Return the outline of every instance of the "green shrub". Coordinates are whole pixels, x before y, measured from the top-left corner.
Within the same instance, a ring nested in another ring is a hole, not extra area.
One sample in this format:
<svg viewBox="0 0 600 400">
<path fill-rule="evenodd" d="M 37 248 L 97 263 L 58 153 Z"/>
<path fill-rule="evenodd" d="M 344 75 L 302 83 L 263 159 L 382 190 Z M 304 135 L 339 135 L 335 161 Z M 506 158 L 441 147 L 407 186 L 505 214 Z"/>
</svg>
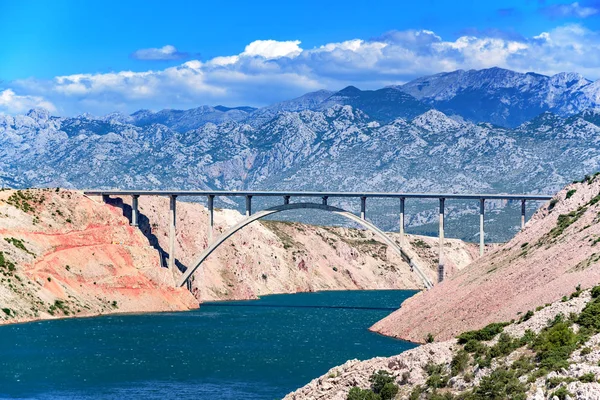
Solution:
<svg viewBox="0 0 600 400">
<path fill-rule="evenodd" d="M 495 345 L 491 347 L 490 352 L 490 357 L 494 358 L 502 356 L 506 356 L 508 355 L 518 348 L 521 347 L 521 343 L 519 339 L 512 339 L 509 335 L 505 333 L 501 333 L 499 337 L 498 341 Z"/>
<path fill-rule="evenodd" d="M 469 399 L 484 400 L 499 400 L 503 399 L 520 400 L 525 400 L 526 396 L 527 386 L 520 382 L 514 371 L 504 368 L 498 368 L 488 376 L 483 377 L 479 386 L 474 389 L 473 394 Z"/>
<path fill-rule="evenodd" d="M 8 316 L 12 315 L 11 314 L 11 310 L 8 308 L 2 308 L 2 311 Z"/>
<path fill-rule="evenodd" d="M 574 189 L 570 190 L 566 193 L 566 199 L 568 199 L 573 196 L 576 192 L 576 190 Z"/>
<path fill-rule="evenodd" d="M 530 310 L 528 310 L 521 318 L 519 321 L 519 323 L 521 323 L 528 320 L 532 318 L 534 314 L 534 312 Z"/>
<path fill-rule="evenodd" d="M 595 374 L 592 372 L 590 372 L 582 375 L 578 378 L 580 382 L 584 383 L 588 383 L 595 382 L 596 380 Z"/>
<path fill-rule="evenodd" d="M 573 395 L 565 388 L 567 387 L 560 387 L 560 388 L 556 390 L 552 395 L 558 397 L 559 400 L 566 400 L 567 396 L 568 396 L 572 397 Z"/>
<path fill-rule="evenodd" d="M 347 400 L 381 400 L 380 396 L 376 394 L 372 391 L 368 389 L 361 389 L 357 387 L 354 387 L 350 389 L 350 390 L 347 397 Z"/>
<path fill-rule="evenodd" d="M 467 351 L 462 349 L 456 353 L 451 362 L 451 376 L 455 376 L 464 371 L 468 365 L 470 359 L 469 355 Z"/>
<path fill-rule="evenodd" d="M 349 400 L 391 400 L 395 397 L 399 390 L 398 386 L 394 383 L 394 378 L 386 371 L 380 370 L 373 373 L 369 379 L 371 383 L 371 389 L 361 389 L 357 387 L 353 387 L 350 391 L 347 398 Z"/>
<path fill-rule="evenodd" d="M 468 353 L 473 353 L 478 356 L 485 355 L 488 353 L 489 347 L 479 341 L 472 339 L 471 338 L 464 346 L 465 351 L 470 352 Z"/>
<path fill-rule="evenodd" d="M 468 331 L 463 333 L 458 336 L 458 342 L 461 344 L 466 344 L 469 340 L 488 341 L 494 338 L 498 334 L 502 332 L 504 327 L 508 325 L 508 323 L 492 323 L 479 330 L 473 331 Z"/>
<path fill-rule="evenodd" d="M 553 209 L 558 202 L 558 199 L 551 199 L 550 203 L 549 201 L 548 209 L 549 211 L 553 210 Z"/>
<path fill-rule="evenodd" d="M 541 367 L 551 370 L 557 370 L 561 368 L 567 368 L 569 364 L 568 359 L 571 353 L 576 349 L 579 339 L 570 327 L 567 322 L 563 321 L 552 324 L 553 325 L 542 330 L 533 343 L 532 347 L 535 352 Z"/>
<path fill-rule="evenodd" d="M 392 376 L 388 372 L 383 370 L 378 370 L 380 371 L 375 372 L 370 376 L 369 380 L 371 383 L 371 389 L 376 393 L 380 393 L 386 384 L 392 383 L 393 385 L 394 381 Z"/>
<path fill-rule="evenodd" d="M 583 347 L 585 348 L 581 349 L 580 354 L 582 356 L 583 356 L 590 354 L 592 351 L 593 350 L 589 347 Z"/>
<path fill-rule="evenodd" d="M 592 301 L 588 302 L 579 316 L 576 321 L 579 325 L 588 328 L 592 329 L 596 331 L 600 330 L 600 298 L 597 298 Z"/>
<path fill-rule="evenodd" d="M 433 343 L 435 339 L 433 335 L 434 334 L 428 333 L 426 337 L 426 343 Z"/>
<path fill-rule="evenodd" d="M 424 391 L 423 387 L 419 385 L 418 385 L 414 387 L 409 396 L 409 400 L 419 400 L 421 396 L 421 395 Z"/>
<path fill-rule="evenodd" d="M 594 286 L 591 290 L 591 294 L 592 298 L 596 298 L 600 297 L 600 286 Z"/>
<path fill-rule="evenodd" d="M 443 364 L 437 364 L 429 362 L 424 368 L 429 377 L 426 382 L 427 386 L 434 389 L 446 387 L 448 382 L 449 378 L 448 376 L 444 374 L 445 368 Z"/>
</svg>

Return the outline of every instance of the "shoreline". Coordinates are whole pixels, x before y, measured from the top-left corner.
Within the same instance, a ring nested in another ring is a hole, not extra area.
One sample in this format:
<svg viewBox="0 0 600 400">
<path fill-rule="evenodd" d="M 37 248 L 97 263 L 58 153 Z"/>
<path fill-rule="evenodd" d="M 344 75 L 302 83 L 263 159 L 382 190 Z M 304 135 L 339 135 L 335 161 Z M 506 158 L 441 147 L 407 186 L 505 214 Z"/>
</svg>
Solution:
<svg viewBox="0 0 600 400">
<path fill-rule="evenodd" d="M 404 301 L 420 293 L 420 290 L 410 289 L 389 289 L 356 289 L 338 290 L 300 291 L 268 294 L 255 298 L 227 300 L 215 300 L 200 302 L 197 307 L 187 309 L 175 310 L 161 310 L 114 312 L 100 313 L 89 315 L 76 315 L 60 316 L 48 318 L 38 318 L 20 321 L 16 321 L 6 320 L 0 321 L 0 330 L 4 326 L 32 324 L 31 323 L 50 321 L 74 319 L 83 319 L 114 316 L 143 315 L 152 314 L 175 313 L 194 311 L 200 309 L 203 305 L 220 304 L 236 302 L 256 302 L 266 297 L 275 296 L 287 296 L 310 293 L 327 293 L 336 292 L 340 293 L 351 292 L 389 292 L 394 291 L 409 292 L 416 292 L 411 296 L 406 298 Z M 422 343 L 416 342 L 382 334 L 373 330 L 369 327 L 367 330 L 372 333 L 389 338 L 414 344 L 421 345 Z M 385 310 L 374 307 L 363 307 L 367 310 Z M 390 313 L 399 308 L 389 308 Z M 350 308 L 363 309 L 359 306 Z M 283 305 L 279 307 L 295 307 Z M 328 308 L 338 308 L 332 306 Z M 308 308 L 312 306 L 304 306 Z M 385 308 L 386 312 L 389 309 Z"/>
</svg>

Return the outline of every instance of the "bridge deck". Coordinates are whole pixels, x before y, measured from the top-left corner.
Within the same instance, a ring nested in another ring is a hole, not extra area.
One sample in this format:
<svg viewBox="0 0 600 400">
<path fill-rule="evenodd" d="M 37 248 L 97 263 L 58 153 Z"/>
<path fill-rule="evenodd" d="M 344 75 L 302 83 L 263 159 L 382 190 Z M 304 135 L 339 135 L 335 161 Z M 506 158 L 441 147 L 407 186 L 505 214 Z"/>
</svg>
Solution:
<svg viewBox="0 0 600 400">
<path fill-rule="evenodd" d="M 363 197 L 368 198 L 401 198 L 446 199 L 481 199 L 492 200 L 496 199 L 513 200 L 523 200 L 544 201 L 552 199 L 553 196 L 540 194 L 467 194 L 445 193 L 402 193 L 380 192 L 338 192 L 266 191 L 197 191 L 163 190 L 156 191 L 150 190 L 84 190 L 85 195 L 106 195 L 113 196 L 126 195 L 151 196 L 230 196 L 281 197 L 285 196 L 298 197 L 326 197 L 359 198 Z"/>
</svg>

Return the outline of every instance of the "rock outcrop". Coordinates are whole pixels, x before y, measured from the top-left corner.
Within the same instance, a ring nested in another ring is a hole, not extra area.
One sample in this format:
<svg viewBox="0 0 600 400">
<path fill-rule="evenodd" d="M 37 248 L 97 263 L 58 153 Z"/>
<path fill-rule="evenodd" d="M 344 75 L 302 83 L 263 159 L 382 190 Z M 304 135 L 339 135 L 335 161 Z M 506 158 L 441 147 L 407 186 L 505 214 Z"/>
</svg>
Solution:
<svg viewBox="0 0 600 400">
<path fill-rule="evenodd" d="M 195 276 L 191 294 L 187 289 L 175 287 L 180 271 L 170 271 L 160 259 L 168 256 L 168 199 L 153 197 L 140 197 L 140 228 L 130 226 L 131 207 L 121 199 L 112 199 L 107 205 L 99 199 L 85 197 L 81 192 L 58 189 L 0 190 L 0 310 L 0 324 L 66 316 L 86 316 L 114 313 L 184 310 L 197 307 L 199 301 L 231 299 L 252 299 L 265 294 L 323 290 L 360 289 L 417 289 L 421 284 L 405 263 L 367 232 L 355 229 L 313 226 L 304 224 L 268 221 L 253 224 L 224 243 L 205 263 Z M 177 266 L 184 270 L 207 245 L 207 211 L 201 204 L 178 201 L 176 254 Z M 436 267 L 435 238 L 409 236 L 407 251 L 434 279 Z M 465 266 L 472 260 L 475 248 L 458 240 L 450 240 L 447 247 L 449 274 Z M 243 218 L 237 211 L 219 209 L 215 214 L 217 235 Z"/>
<path fill-rule="evenodd" d="M 364 361 L 352 360 L 336 367 L 285 397 L 288 400 L 346 400 L 351 389 L 355 387 L 367 390 L 372 387 L 371 376 L 379 371 L 389 374 L 391 382 L 399 388 L 395 399 L 425 400 L 444 399 L 450 400 L 519 399 L 542 400 L 567 399 L 594 400 L 600 398 L 600 365 L 600 339 L 599 326 L 600 286 L 591 292 L 597 297 L 592 299 L 589 291 L 576 291 L 566 300 L 540 307 L 527 317 L 506 326 L 495 326 L 492 333 L 485 337 L 480 332 L 470 332 L 471 336 L 462 335 L 457 339 L 427 344 L 392 357 L 379 357 Z M 492 328 L 487 326 L 486 331 L 491 332 Z"/>
<path fill-rule="evenodd" d="M 369 231 L 339 227 L 330 227 L 278 221 L 260 221 L 246 227 L 223 243 L 203 264 L 194 276 L 192 290 L 199 301 L 243 299 L 253 299 L 261 295 L 326 290 L 398 289 L 422 289 L 422 283 L 405 262 L 382 243 Z M 177 229 L 176 252 L 177 265 L 182 269 L 192 265 L 199 254 L 206 248 L 208 241 L 208 210 L 199 203 L 177 201 Z M 139 200 L 140 214 L 140 228 L 159 249 L 168 250 L 168 198 L 142 196 Z M 406 251 L 434 282 L 437 278 L 437 238 L 408 235 Z M 448 276 L 468 265 L 476 255 L 476 247 L 463 241 L 451 239 L 446 243 Z M 217 209 L 215 213 L 215 235 L 219 235 L 245 217 L 235 210 Z M 111 200 L 112 205 L 124 208 L 124 214 L 130 214 L 129 198 Z M 399 243 L 399 235 L 391 233 L 391 237 Z"/>
<path fill-rule="evenodd" d="M 78 192 L 55 189 L 18 191 L 10 190 L 0 191 L 0 309 L 0 324 L 69 316 L 88 316 L 118 312 L 122 313 L 185 310 L 198 307 L 196 299 L 185 289 L 175 287 L 174 276 L 166 269 L 160 269 L 158 253 L 140 231 L 130 226 L 120 209 L 101 205 Z"/>
<path fill-rule="evenodd" d="M 572 292 L 577 285 L 587 289 L 600 281 L 600 174 L 572 184 L 556 194 L 555 198 L 538 210 L 523 230 L 507 243 L 474 262 L 433 289 L 405 301 L 400 309 L 373 326 L 372 330 L 383 334 L 418 342 L 422 342 L 430 333 L 438 340 L 446 340 L 465 330 L 477 329 L 492 322 L 509 321 L 540 305 L 553 302 Z"/>
</svg>

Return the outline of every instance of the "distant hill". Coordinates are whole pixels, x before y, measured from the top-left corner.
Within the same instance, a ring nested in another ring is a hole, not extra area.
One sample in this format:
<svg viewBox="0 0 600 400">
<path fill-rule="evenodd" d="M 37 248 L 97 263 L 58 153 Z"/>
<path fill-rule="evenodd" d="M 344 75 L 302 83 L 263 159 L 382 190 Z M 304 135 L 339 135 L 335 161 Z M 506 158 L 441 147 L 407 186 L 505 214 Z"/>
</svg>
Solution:
<svg viewBox="0 0 600 400">
<path fill-rule="evenodd" d="M 502 126 L 515 127 L 546 111 L 550 111 L 561 116 L 572 115 L 600 105 L 600 83 L 591 81 L 576 73 L 561 73 L 551 76 L 532 73 L 521 73 L 499 68 L 491 68 L 480 70 L 460 70 L 423 77 L 399 86 L 394 86 L 435 108 L 449 115 L 457 115 L 474 122 L 488 122 Z"/>
</svg>

